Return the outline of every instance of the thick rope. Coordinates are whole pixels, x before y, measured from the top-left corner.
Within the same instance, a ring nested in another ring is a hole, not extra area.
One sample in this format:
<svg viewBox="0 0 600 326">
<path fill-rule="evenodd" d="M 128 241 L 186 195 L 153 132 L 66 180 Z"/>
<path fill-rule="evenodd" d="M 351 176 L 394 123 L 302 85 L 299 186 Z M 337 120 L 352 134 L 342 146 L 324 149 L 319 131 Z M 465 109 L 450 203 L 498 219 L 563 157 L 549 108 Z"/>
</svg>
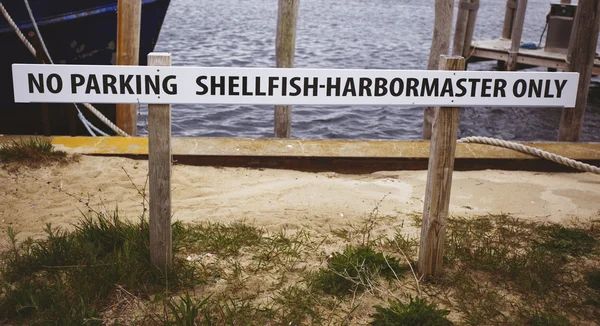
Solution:
<svg viewBox="0 0 600 326">
<path fill-rule="evenodd" d="M 29 42 L 12 19 L 1 2 L 0 3 L 0 10 L 5 18 L 9 24 L 13 29 L 17 35 L 18 37 L 24 44 L 34 57 L 36 56 L 36 51 L 32 44 Z"/>
<path fill-rule="evenodd" d="M 6 10 L 1 1 L 0 4 L 0 10 L 17 35 L 33 56 L 36 56 L 37 51 L 20 30 Z M 90 110 L 94 115 L 120 136 L 129 137 L 127 133 L 120 129 L 93 106 L 84 102 L 84 106 Z M 43 48 L 52 65 L 54 63 L 48 51 L 32 12 L 28 0 L 24 0 L 28 13 L 39 38 Z M 78 106 L 74 104 L 78 112 L 78 116 L 79 118 L 90 135 L 95 136 L 95 134 L 92 129 L 104 136 L 109 136 L 107 134 L 91 124 L 85 117 L 80 110 Z"/>
<path fill-rule="evenodd" d="M 51 64 L 55 64 L 49 53 L 46 46 L 38 27 L 37 23 L 35 19 L 32 11 L 29 4 L 28 0 L 24 0 L 24 2 L 30 18 L 33 24 L 33 26 L 38 36 L 43 49 L 47 57 L 50 61 Z"/>
<path fill-rule="evenodd" d="M 517 151 L 549 160 L 553 162 L 568 166 L 582 171 L 600 174 L 600 168 L 581 162 L 535 148 L 517 143 L 493 138 L 485 137 L 473 136 L 471 137 L 466 137 L 458 140 L 459 143 L 476 143 L 497 146 L 511 149 Z"/>
<path fill-rule="evenodd" d="M 114 131 L 118 134 L 125 137 L 130 137 L 128 134 L 118 127 L 113 123 L 94 107 L 91 104 L 87 103 L 82 104 L 87 108 L 97 117 Z"/>
</svg>

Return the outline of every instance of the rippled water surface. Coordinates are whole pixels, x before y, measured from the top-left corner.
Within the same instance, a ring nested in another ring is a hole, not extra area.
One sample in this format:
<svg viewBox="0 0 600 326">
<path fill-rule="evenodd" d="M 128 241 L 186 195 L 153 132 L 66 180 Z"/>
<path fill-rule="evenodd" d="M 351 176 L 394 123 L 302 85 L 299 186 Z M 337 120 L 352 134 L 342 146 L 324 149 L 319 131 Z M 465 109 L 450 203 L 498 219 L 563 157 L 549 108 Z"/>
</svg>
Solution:
<svg viewBox="0 0 600 326">
<path fill-rule="evenodd" d="M 431 41 L 434 13 L 432 0 L 301 0 L 298 24 L 295 66 L 305 68 L 426 69 Z M 174 65 L 257 67 L 275 67 L 275 33 L 277 14 L 277 0 L 172 0 L 155 51 L 171 51 Z M 293 106 L 292 138 L 419 139 L 421 135 L 423 115 L 421 107 L 378 106 Z M 177 136 L 266 138 L 273 136 L 273 107 L 248 105 L 173 105 L 173 134 Z M 462 112 L 459 137 L 475 135 L 520 140 L 556 140 L 561 110 L 552 108 L 466 108 Z M 505 0 L 483 0 L 478 13 L 474 40 L 497 38 L 501 31 L 505 5 Z M 523 37 L 524 42 L 537 42 L 544 27 L 546 15 L 549 9 L 550 0 L 529 0 Z M 582 137 L 583 141 L 600 141 L 600 86 L 595 83 L 591 91 Z M 491 70 L 494 66 L 493 61 L 468 65 L 470 70 Z M 146 111 L 142 108 L 142 119 L 138 127 L 141 134 L 146 133 Z"/>
</svg>

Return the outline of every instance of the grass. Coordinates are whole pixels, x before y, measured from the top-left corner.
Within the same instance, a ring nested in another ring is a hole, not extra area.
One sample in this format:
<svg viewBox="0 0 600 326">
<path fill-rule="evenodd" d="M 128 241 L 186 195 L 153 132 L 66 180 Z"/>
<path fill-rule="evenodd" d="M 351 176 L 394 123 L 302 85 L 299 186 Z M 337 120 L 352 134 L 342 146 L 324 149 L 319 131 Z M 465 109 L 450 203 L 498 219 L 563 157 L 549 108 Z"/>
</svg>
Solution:
<svg viewBox="0 0 600 326">
<path fill-rule="evenodd" d="M 452 291 L 457 308 L 464 313 L 466 322 L 470 324 L 492 323 L 507 324 L 550 324 L 563 325 L 564 315 L 554 313 L 560 311 L 582 320 L 593 319 L 594 315 L 586 301 L 592 294 L 580 275 L 586 273 L 586 259 L 597 260 L 596 248 L 599 235 L 593 228 L 573 227 L 547 223 L 541 225 L 537 223 L 524 221 L 505 215 L 491 215 L 472 219 L 460 218 L 450 218 L 447 225 L 446 246 L 444 261 L 447 272 L 440 278 L 433 281 L 440 287 L 440 291 Z M 522 307 L 518 315 L 515 307 Z"/>
<path fill-rule="evenodd" d="M 239 222 L 228 223 L 173 224 L 174 264 L 165 275 L 152 267 L 148 258 L 148 222 L 141 218 L 134 222 L 122 219 L 116 210 L 110 214 L 94 212 L 85 216 L 69 231 L 46 226 L 44 239 L 16 241 L 17 235 L 10 229 L 9 248 L 1 255 L 0 323 L 40 325 L 50 324 L 215 325 L 447 325 L 456 324 L 548 325 L 589 324 L 600 317 L 600 271 L 597 246 L 600 235 L 594 228 L 528 222 L 504 215 L 493 215 L 470 218 L 455 217 L 448 220 L 443 276 L 425 282 L 410 272 L 417 254 L 418 242 L 402 225 L 387 217 L 369 216 L 362 225 L 350 225 L 329 237 L 304 229 L 269 232 L 255 226 Z M 325 255 L 324 244 L 341 249 Z M 387 226 L 392 232 L 388 238 L 379 231 Z M 413 223 L 420 223 L 417 217 L 411 216 Z"/>
<path fill-rule="evenodd" d="M 11 249 L 2 254 L 2 290 L 0 294 L 0 316 L 7 318 L 24 318 L 35 324 L 48 322 L 61 324 L 94 323 L 103 306 L 118 287 L 141 296 L 162 292 L 166 283 L 172 289 L 188 287 L 203 281 L 199 274 L 181 258 L 175 258 L 171 269 L 164 274 L 149 263 L 148 223 L 142 220 L 138 223 L 121 221 L 116 210 L 112 215 L 100 214 L 93 216 L 85 216 L 72 232 L 55 229 L 48 225 L 45 230 L 47 238 L 40 240 L 28 239 L 17 245 L 15 232 L 9 231 Z"/>
<path fill-rule="evenodd" d="M 66 152 L 55 149 L 50 140 L 34 137 L 30 138 L 21 138 L 5 144 L 0 145 L 0 162 L 6 167 L 15 167 L 17 164 L 34 168 L 55 163 L 67 163 L 74 158 L 69 158 Z"/>
<path fill-rule="evenodd" d="M 327 294 L 344 295 L 356 292 L 360 292 L 371 289 L 379 284 L 377 280 L 380 277 L 390 280 L 396 278 L 409 269 L 407 266 L 402 266 L 398 259 L 386 256 L 383 253 L 374 251 L 371 247 L 362 246 L 358 247 L 349 246 L 341 253 L 334 253 L 327 266 L 319 271 L 314 276 L 315 286 Z"/>
<path fill-rule="evenodd" d="M 445 317 L 449 314 L 449 310 L 438 309 L 436 303 L 429 303 L 426 299 L 420 298 L 411 298 L 408 304 L 404 304 L 399 300 L 390 300 L 388 307 L 375 306 L 376 312 L 373 316 L 373 320 L 370 324 L 373 326 L 399 326 L 403 325 L 426 326 L 436 326 L 453 325 L 453 323 Z"/>
</svg>

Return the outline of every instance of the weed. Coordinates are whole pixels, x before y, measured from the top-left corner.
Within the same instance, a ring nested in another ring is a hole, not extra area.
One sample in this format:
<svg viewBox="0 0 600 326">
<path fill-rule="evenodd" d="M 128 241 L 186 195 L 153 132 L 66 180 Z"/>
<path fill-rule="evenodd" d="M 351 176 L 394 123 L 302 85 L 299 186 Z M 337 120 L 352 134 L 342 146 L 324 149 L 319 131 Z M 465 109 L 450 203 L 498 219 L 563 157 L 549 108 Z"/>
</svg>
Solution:
<svg viewBox="0 0 600 326">
<path fill-rule="evenodd" d="M 11 242 L 10 249 L 2 254 L 2 288 L 0 292 L 0 315 L 8 317 L 26 317 L 34 320 L 52 320 L 58 323 L 81 324 L 84 318 L 95 318 L 99 309 L 118 285 L 142 296 L 164 290 L 165 283 L 172 289 L 195 284 L 201 281 L 193 267 L 181 258 L 174 258 L 172 266 L 165 274 L 151 265 L 149 259 L 149 228 L 146 220 L 135 223 L 120 220 L 117 210 L 112 215 L 97 214 L 94 218 L 85 215 L 72 232 L 52 228 L 49 224 L 45 229 L 48 238 L 37 240 L 27 240 L 20 244 L 16 244 L 14 231 L 9 238 Z M 176 244 L 180 239 L 174 238 Z"/>
<path fill-rule="evenodd" d="M 395 234 L 393 239 L 386 241 L 386 247 L 392 248 L 394 250 L 399 250 L 404 253 L 407 257 L 412 258 L 416 257 L 419 246 L 419 239 L 403 234 L 401 230 L 396 230 Z"/>
<path fill-rule="evenodd" d="M 297 264 L 306 260 L 305 258 L 312 252 L 316 252 L 320 244 L 314 245 L 311 241 L 309 233 L 303 230 L 288 235 L 285 229 L 270 236 L 266 237 L 262 243 L 255 248 L 255 252 L 252 257 L 253 263 L 251 267 L 252 271 L 269 270 L 276 267 L 283 270 L 288 271 L 295 269 Z"/>
<path fill-rule="evenodd" d="M 188 226 L 184 229 L 180 229 L 181 239 L 181 245 L 187 249 L 219 255 L 225 257 L 238 255 L 243 247 L 255 246 L 262 241 L 263 231 L 253 226 L 242 223 L 235 222 L 228 225 L 217 223 L 210 223 Z"/>
<path fill-rule="evenodd" d="M 570 324 L 569 320 L 565 316 L 558 314 L 545 312 L 535 311 L 534 313 L 529 315 L 525 317 L 525 325 L 534 326 L 569 326 Z"/>
<path fill-rule="evenodd" d="M 298 285 L 294 285 L 281 290 L 277 293 L 273 300 L 278 307 L 275 312 L 278 319 L 282 325 L 286 325 L 321 324 L 325 321 L 322 315 L 322 311 L 326 305 L 324 298 L 313 292 L 310 286 L 305 288 Z"/>
<path fill-rule="evenodd" d="M 597 241 L 591 233 L 585 230 L 577 228 L 568 228 L 561 225 L 552 224 L 537 227 L 536 231 L 540 236 L 541 239 L 536 242 L 537 246 L 554 253 L 564 255 L 568 254 L 575 257 L 591 253 L 594 249 L 597 243 Z"/>
<path fill-rule="evenodd" d="M 550 252 L 543 246 L 534 246 L 536 226 L 505 215 L 500 215 L 471 219 L 449 219 L 446 246 L 445 261 L 451 265 L 457 263 L 462 267 L 486 272 L 497 278 L 505 278 L 518 284 L 517 289 L 525 293 L 532 291 L 545 294 L 559 279 L 563 275 L 565 262 L 564 257 Z"/>
<path fill-rule="evenodd" d="M 42 138 L 33 137 L 31 138 L 21 138 L 18 140 L 14 140 L 10 143 L 4 144 L 0 146 L 0 162 L 4 163 L 5 166 L 14 164 L 25 165 L 31 167 L 36 168 L 42 165 L 54 163 L 66 163 L 69 161 L 66 152 L 56 150 L 50 141 Z"/>
<path fill-rule="evenodd" d="M 511 312 L 514 307 L 524 304 L 525 317 L 519 318 L 518 323 L 522 324 L 530 320 L 541 320 L 559 324 L 562 319 L 549 313 L 551 311 L 572 312 L 580 318 L 590 318 L 595 312 L 586 311 L 583 305 L 587 300 L 593 307 L 598 298 L 588 293 L 576 270 L 578 257 L 593 255 L 597 241 L 596 234 L 584 229 L 551 224 L 542 225 L 532 222 L 527 222 L 505 215 L 490 215 L 472 219 L 458 218 L 448 219 L 444 260 L 446 267 L 446 274 L 436 282 L 452 291 L 458 309 L 465 315 L 465 321 L 470 324 L 493 323 L 503 324 L 515 322 Z M 537 309 L 535 314 L 531 307 Z"/>
<path fill-rule="evenodd" d="M 187 294 L 181 296 L 177 299 L 170 299 L 166 300 L 165 304 L 168 309 L 168 317 L 162 320 L 165 325 L 192 326 L 196 325 L 196 320 L 206 305 L 210 297 L 207 297 L 201 300 L 197 300 L 191 297 Z M 209 319 L 211 317 L 205 315 Z"/>
<path fill-rule="evenodd" d="M 328 267 L 317 272 L 314 276 L 314 283 L 316 287 L 329 294 L 344 295 L 350 292 L 361 291 L 372 288 L 376 282 L 377 277 L 381 276 L 387 279 L 391 279 L 408 270 L 408 267 L 401 265 L 398 259 L 386 256 L 380 252 L 376 252 L 370 247 L 357 247 L 347 246 L 343 253 L 334 253 L 328 264 Z"/>
<path fill-rule="evenodd" d="M 437 304 L 433 303 L 428 303 L 426 299 L 420 298 L 412 298 L 411 296 L 410 301 L 407 305 L 398 300 L 389 300 L 389 307 L 375 306 L 376 313 L 372 315 L 373 319 L 370 324 L 374 326 L 414 325 L 415 326 L 434 326 L 453 325 L 453 323 L 445 317 L 449 314 L 449 310 L 442 310 L 437 308 Z"/>
<path fill-rule="evenodd" d="M 599 271 L 598 269 L 587 272 L 585 276 L 586 282 L 588 287 L 594 290 L 600 294 L 600 270 Z"/>
<path fill-rule="evenodd" d="M 457 308 L 464 313 L 464 321 L 470 325 L 493 324 L 507 324 L 507 316 L 502 312 L 508 310 L 504 299 L 489 283 L 476 279 L 470 275 L 460 274 L 454 275 L 452 281 L 455 292 L 454 296 L 457 302 Z"/>
</svg>

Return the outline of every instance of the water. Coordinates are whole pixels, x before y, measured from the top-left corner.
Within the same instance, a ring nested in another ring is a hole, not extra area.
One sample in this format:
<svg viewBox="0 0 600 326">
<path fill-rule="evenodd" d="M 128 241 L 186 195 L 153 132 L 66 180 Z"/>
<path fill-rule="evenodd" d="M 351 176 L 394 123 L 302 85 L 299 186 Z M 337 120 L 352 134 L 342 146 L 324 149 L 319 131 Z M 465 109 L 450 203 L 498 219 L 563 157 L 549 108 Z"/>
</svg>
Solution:
<svg viewBox="0 0 600 326">
<path fill-rule="evenodd" d="M 303 68 L 425 69 L 429 55 L 434 15 L 433 0 L 301 0 L 298 24 L 295 67 Z M 172 0 L 155 51 L 171 51 L 174 65 L 257 67 L 275 67 L 275 32 L 277 16 L 277 0 Z M 293 106 L 292 137 L 318 139 L 421 139 L 423 112 L 421 107 L 375 106 Z M 273 106 L 248 105 L 173 105 L 173 129 L 174 136 L 260 138 L 273 137 Z M 496 137 L 509 140 L 556 140 L 561 110 L 554 108 L 466 108 L 462 111 L 458 137 L 474 135 Z M 495 39 L 501 32 L 506 0 L 486 0 L 481 3 L 477 19 L 474 40 Z M 538 42 L 549 8 L 550 0 L 530 0 L 522 39 L 526 42 Z M 582 135 L 582 141 L 600 141 L 600 84 L 593 83 Z M 492 70 L 494 62 L 470 64 L 469 70 Z M 142 107 L 139 128 L 140 135 L 146 133 L 146 110 Z"/>
</svg>

